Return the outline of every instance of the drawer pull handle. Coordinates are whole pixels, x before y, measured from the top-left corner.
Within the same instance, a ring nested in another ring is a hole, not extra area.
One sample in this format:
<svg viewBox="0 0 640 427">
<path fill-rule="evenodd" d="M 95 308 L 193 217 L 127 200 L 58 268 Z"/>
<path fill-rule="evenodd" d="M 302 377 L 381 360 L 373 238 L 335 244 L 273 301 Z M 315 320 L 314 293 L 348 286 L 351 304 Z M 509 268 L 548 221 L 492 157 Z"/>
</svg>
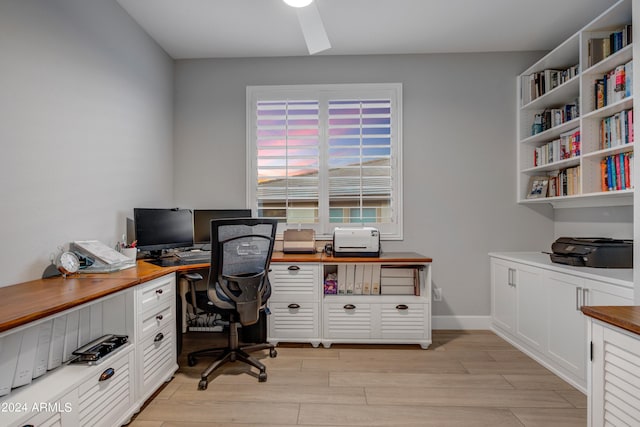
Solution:
<svg viewBox="0 0 640 427">
<path fill-rule="evenodd" d="M 352 310 L 356 308 L 357 307 L 353 304 L 347 304 L 342 307 L 347 310 Z"/>
<path fill-rule="evenodd" d="M 163 291 L 162 289 L 158 289 L 154 292 L 156 292 L 156 294 L 160 295 L 164 292 Z"/>
<path fill-rule="evenodd" d="M 105 381 L 109 379 L 115 374 L 115 370 L 112 368 L 108 368 L 100 375 L 99 379 L 100 383 L 101 381 Z"/>
<path fill-rule="evenodd" d="M 293 266 L 289 266 L 288 269 L 290 271 L 296 271 L 300 270 L 300 267 L 295 265 L 291 265 Z"/>
<path fill-rule="evenodd" d="M 288 307 L 290 309 L 296 309 L 300 308 L 300 305 L 299 304 L 291 303 L 293 304 L 289 304 Z"/>
<path fill-rule="evenodd" d="M 155 336 L 154 341 L 155 342 L 159 342 L 163 340 L 164 339 L 164 335 L 161 333 L 159 333 Z"/>
<path fill-rule="evenodd" d="M 408 310 L 408 306 L 404 304 L 400 304 L 396 306 L 396 309 L 399 310 Z"/>
<path fill-rule="evenodd" d="M 156 320 L 160 321 L 163 320 L 163 316 L 161 315 L 157 315 L 156 318 Z"/>
</svg>

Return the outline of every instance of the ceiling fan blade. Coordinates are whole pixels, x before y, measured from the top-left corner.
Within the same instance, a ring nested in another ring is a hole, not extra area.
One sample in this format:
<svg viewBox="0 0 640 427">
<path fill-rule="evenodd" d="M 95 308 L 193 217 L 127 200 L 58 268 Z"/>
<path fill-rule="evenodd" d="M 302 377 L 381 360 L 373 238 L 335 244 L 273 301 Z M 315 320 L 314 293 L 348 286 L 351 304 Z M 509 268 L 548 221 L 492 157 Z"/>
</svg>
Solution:
<svg viewBox="0 0 640 427">
<path fill-rule="evenodd" d="M 328 38 L 321 18 L 315 2 L 312 2 L 310 5 L 297 9 L 298 18 L 307 46 L 308 50 L 311 55 L 332 48 Z"/>
</svg>

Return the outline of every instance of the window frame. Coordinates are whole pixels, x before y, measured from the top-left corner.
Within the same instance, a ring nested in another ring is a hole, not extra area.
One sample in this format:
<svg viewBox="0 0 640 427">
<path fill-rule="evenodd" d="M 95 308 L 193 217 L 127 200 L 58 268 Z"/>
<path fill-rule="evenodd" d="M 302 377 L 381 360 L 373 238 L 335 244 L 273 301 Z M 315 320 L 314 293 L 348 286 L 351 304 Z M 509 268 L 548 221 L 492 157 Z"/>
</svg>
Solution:
<svg viewBox="0 0 640 427">
<path fill-rule="evenodd" d="M 313 228 L 319 240 L 332 238 L 334 228 L 339 226 L 344 227 L 352 227 L 373 226 L 379 229 L 382 240 L 403 240 L 403 189 L 402 150 L 403 146 L 402 131 L 402 83 L 381 83 L 379 84 L 342 84 L 246 86 L 246 203 L 255 215 L 257 211 L 257 181 L 258 171 L 256 110 L 258 101 L 271 100 L 290 100 L 317 99 L 320 105 L 319 118 L 319 142 L 320 150 L 318 212 L 318 223 L 310 224 L 289 223 L 284 221 L 278 224 L 278 236 L 287 228 Z M 392 223 L 331 223 L 329 203 L 328 160 L 328 100 L 349 99 L 379 98 L 389 99 L 391 103 L 391 198 Z"/>
</svg>

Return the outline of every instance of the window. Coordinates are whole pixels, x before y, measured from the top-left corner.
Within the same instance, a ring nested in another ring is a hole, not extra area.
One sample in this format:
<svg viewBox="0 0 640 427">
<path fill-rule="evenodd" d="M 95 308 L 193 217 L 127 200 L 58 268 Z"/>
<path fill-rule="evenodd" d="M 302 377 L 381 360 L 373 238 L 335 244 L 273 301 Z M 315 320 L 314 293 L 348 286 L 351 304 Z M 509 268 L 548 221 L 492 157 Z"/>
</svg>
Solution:
<svg viewBox="0 0 640 427">
<path fill-rule="evenodd" d="M 365 84 L 359 85 L 266 86 L 247 87 L 247 176 L 249 204 L 258 216 L 277 218 L 281 223 L 281 228 L 292 227 L 314 228 L 318 237 L 330 237 L 335 226 L 366 225 L 378 227 L 384 239 L 402 239 L 401 212 L 402 203 L 401 168 L 401 84 Z"/>
</svg>

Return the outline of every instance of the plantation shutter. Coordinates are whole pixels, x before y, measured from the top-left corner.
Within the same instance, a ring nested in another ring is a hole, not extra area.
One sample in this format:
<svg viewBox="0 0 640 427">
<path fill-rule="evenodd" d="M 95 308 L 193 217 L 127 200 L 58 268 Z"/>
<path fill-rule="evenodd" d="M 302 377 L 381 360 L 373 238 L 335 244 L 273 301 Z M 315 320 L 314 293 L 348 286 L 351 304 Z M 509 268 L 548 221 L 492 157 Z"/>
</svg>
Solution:
<svg viewBox="0 0 640 427">
<path fill-rule="evenodd" d="M 328 169 L 330 222 L 335 223 L 391 223 L 393 214 L 392 203 L 393 194 L 391 101 L 387 99 L 357 100 L 330 100 L 328 104 Z"/>
<path fill-rule="evenodd" d="M 402 121 L 401 117 L 402 84 L 370 84 L 266 86 L 248 86 L 247 92 L 247 204 L 257 216 L 279 219 L 279 233 L 288 228 L 302 227 L 315 229 L 317 238 L 330 239 L 336 226 L 372 226 L 379 229 L 381 237 L 386 240 L 402 239 Z"/>
<path fill-rule="evenodd" d="M 259 216 L 275 218 L 285 222 L 306 224 L 318 222 L 319 178 L 319 102 L 315 100 L 277 100 L 275 101 L 259 101 L 256 108 L 257 118 L 257 199 Z"/>
</svg>

